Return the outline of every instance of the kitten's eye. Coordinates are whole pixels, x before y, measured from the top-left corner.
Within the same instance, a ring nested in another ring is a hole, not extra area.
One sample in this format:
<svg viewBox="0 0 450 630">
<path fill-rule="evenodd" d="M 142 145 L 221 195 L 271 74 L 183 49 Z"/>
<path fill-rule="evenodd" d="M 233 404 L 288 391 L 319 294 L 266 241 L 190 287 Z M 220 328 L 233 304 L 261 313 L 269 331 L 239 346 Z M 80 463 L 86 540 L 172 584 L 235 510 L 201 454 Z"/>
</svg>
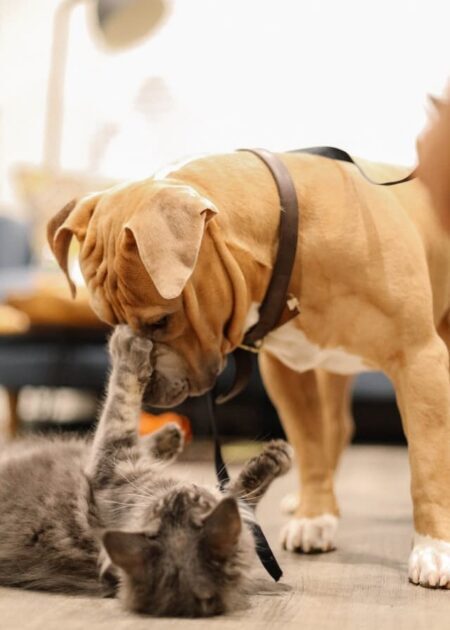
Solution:
<svg viewBox="0 0 450 630">
<path fill-rule="evenodd" d="M 157 538 L 157 534 L 149 533 L 145 533 L 145 538 L 150 541 L 155 541 Z"/>
<path fill-rule="evenodd" d="M 215 597 L 213 596 L 211 597 L 210 597 L 203 599 L 203 601 L 207 606 L 211 606 L 214 605 L 215 601 Z"/>
<path fill-rule="evenodd" d="M 207 611 L 214 607 L 216 603 L 216 599 L 215 595 L 210 597 L 196 597 L 197 602 L 203 611 Z"/>
</svg>

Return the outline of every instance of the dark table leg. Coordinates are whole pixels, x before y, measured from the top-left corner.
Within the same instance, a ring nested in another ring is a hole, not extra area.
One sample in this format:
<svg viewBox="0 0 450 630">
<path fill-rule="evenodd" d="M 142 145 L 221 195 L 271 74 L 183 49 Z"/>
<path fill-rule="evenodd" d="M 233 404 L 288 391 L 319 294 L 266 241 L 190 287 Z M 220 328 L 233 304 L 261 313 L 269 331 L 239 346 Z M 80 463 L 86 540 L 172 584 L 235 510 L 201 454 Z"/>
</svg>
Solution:
<svg viewBox="0 0 450 630">
<path fill-rule="evenodd" d="M 18 413 L 18 404 L 19 390 L 7 389 L 7 398 L 8 402 L 9 418 L 8 431 L 10 437 L 15 437 L 18 431 L 20 423 L 20 419 Z"/>
</svg>

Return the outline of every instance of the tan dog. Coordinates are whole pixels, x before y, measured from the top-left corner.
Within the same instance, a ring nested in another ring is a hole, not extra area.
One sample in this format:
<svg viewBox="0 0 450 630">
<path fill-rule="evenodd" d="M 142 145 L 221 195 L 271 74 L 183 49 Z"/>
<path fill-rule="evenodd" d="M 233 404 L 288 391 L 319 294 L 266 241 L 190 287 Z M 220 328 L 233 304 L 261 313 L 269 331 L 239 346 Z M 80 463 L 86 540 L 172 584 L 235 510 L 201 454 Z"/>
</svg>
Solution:
<svg viewBox="0 0 450 630">
<path fill-rule="evenodd" d="M 334 548 L 338 513 L 332 480 L 340 455 L 351 434 L 349 391 L 352 375 L 365 370 L 383 370 L 393 381 L 409 444 L 414 510 L 415 539 L 410 561 L 410 579 L 427 586 L 450 586 L 450 399 L 449 376 L 450 243 L 429 206 L 429 197 L 418 180 L 385 189 L 366 182 L 354 166 L 311 155 L 282 153 L 281 157 L 293 177 L 301 210 L 298 253 L 289 291 L 298 298 L 302 314 L 267 336 L 259 359 L 263 379 L 298 456 L 301 498 L 281 536 L 285 548 L 292 550 L 326 550 Z M 80 241 L 80 264 L 97 314 L 108 323 L 127 322 L 135 329 L 152 337 L 155 343 L 155 372 L 145 395 L 153 405 L 173 405 L 189 394 L 199 395 L 211 387 L 227 356 L 240 343 L 245 330 L 253 323 L 270 277 L 277 244 L 279 200 L 273 178 L 260 159 L 247 152 L 197 159 L 161 178 L 136 182 L 93 195 L 63 209 L 49 225 L 49 239 L 59 263 L 66 272 L 68 248 L 73 235 Z M 381 182 L 406 175 L 400 168 L 362 164 L 367 173 Z"/>
</svg>

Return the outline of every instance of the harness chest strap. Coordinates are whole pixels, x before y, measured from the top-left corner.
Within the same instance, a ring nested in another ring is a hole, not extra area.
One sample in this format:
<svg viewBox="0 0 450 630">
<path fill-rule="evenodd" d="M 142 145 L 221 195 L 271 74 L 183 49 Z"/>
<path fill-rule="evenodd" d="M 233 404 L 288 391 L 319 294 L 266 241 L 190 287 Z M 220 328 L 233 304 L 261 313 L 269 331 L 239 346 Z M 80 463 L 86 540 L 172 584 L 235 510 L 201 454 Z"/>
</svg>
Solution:
<svg viewBox="0 0 450 630">
<path fill-rule="evenodd" d="M 247 331 L 239 348 L 234 352 L 235 368 L 235 377 L 233 385 L 228 392 L 220 395 L 216 400 L 217 404 L 222 404 L 230 400 L 240 393 L 248 383 L 252 370 L 252 360 L 249 352 L 258 352 L 266 335 L 276 328 L 289 302 L 288 288 L 296 256 L 299 224 L 299 213 L 298 202 L 294 184 L 287 168 L 281 160 L 274 154 L 264 149 L 240 149 L 254 154 L 265 164 L 271 173 L 276 184 L 280 201 L 280 214 L 278 247 L 272 274 L 264 297 L 259 309 L 258 322 Z M 298 303 L 294 300 L 287 319 L 291 319 L 299 314 Z"/>
</svg>

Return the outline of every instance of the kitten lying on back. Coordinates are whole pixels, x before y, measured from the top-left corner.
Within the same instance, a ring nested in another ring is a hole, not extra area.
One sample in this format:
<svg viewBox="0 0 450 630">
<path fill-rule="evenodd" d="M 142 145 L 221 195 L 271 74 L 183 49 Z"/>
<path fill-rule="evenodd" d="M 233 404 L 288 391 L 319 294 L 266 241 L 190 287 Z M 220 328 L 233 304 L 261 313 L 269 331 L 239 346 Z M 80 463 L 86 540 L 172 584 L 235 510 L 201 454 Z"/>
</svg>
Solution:
<svg viewBox="0 0 450 630">
<path fill-rule="evenodd" d="M 128 609 L 153 615 L 204 616 L 217 614 L 235 606 L 241 596 L 250 564 L 255 556 L 251 534 L 242 521 L 239 498 L 245 496 L 246 503 L 255 506 L 274 478 L 287 471 L 290 465 L 290 449 L 284 441 L 271 442 L 262 453 L 248 462 L 238 477 L 227 486 L 225 495 L 212 488 L 201 486 L 168 475 L 161 464 L 175 458 L 182 446 L 182 437 L 178 427 L 171 425 L 148 437 L 138 438 L 137 430 L 142 394 L 150 375 L 151 341 L 133 335 L 127 326 L 118 326 L 111 339 L 110 347 L 113 363 L 105 405 L 92 443 L 79 439 L 32 439 L 9 445 L 0 456 L 0 584 L 55 591 L 92 593 L 108 595 L 118 592 Z"/>
</svg>

